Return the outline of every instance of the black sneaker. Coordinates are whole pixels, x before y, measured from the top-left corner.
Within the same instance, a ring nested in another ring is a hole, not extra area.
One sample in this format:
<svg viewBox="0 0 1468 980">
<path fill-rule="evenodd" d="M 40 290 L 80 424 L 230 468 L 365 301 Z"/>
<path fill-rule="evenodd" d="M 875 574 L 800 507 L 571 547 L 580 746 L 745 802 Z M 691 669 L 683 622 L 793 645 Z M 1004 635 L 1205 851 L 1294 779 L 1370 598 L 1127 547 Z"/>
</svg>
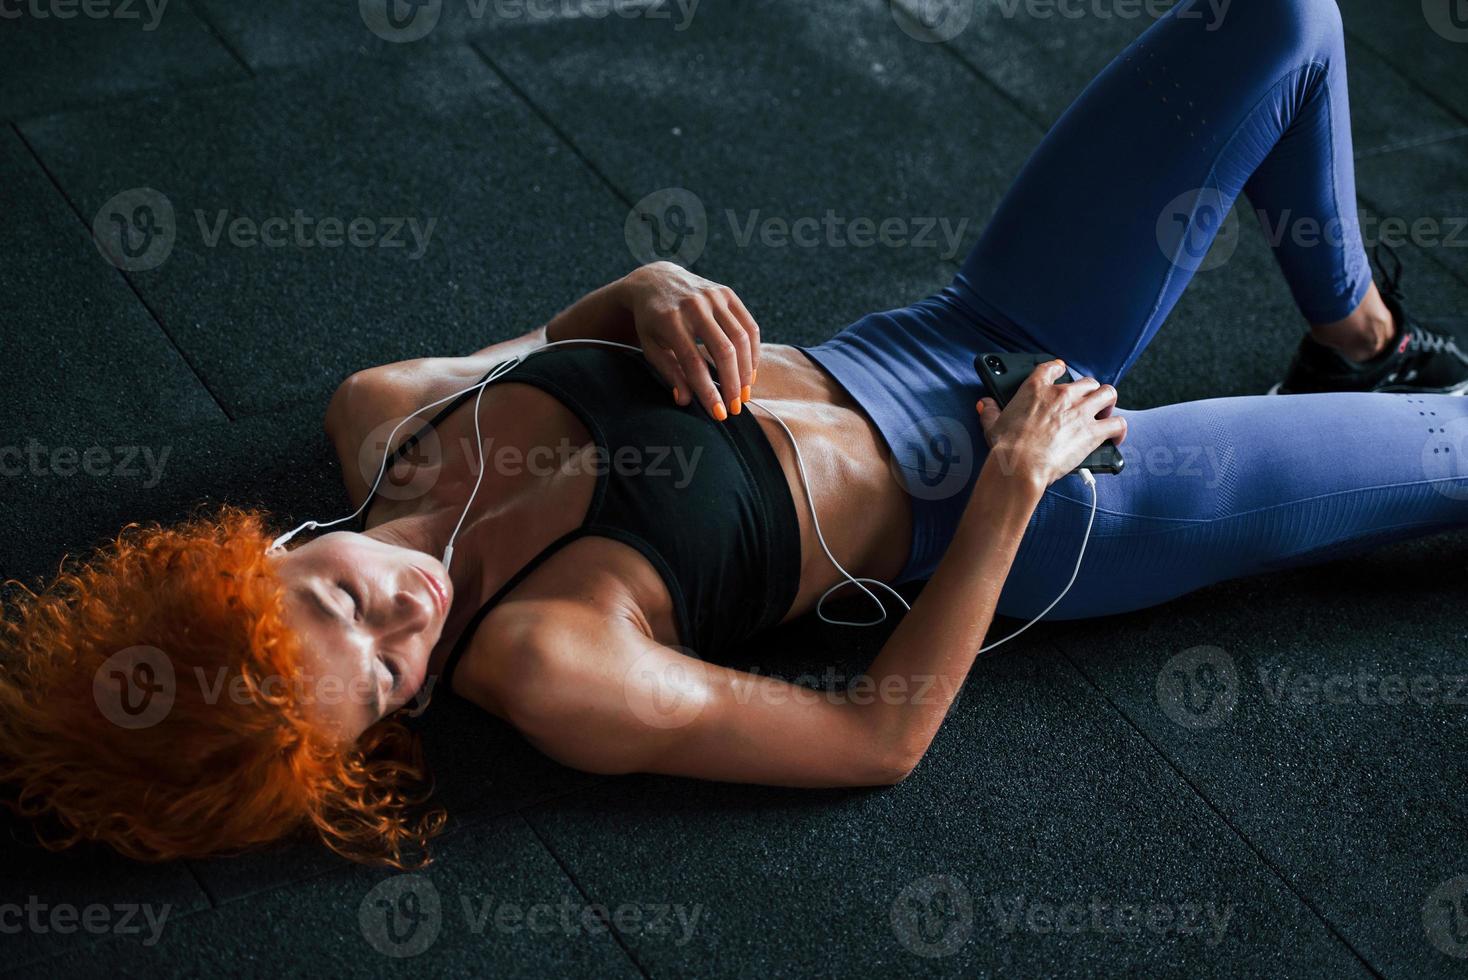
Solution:
<svg viewBox="0 0 1468 980">
<path fill-rule="evenodd" d="M 1434 321 L 1431 329 L 1406 312 L 1401 284 L 1402 264 L 1393 250 L 1379 243 L 1373 254 L 1383 282 L 1379 289 L 1399 328 L 1387 350 L 1367 362 L 1355 362 L 1306 335 L 1294 357 L 1284 381 L 1272 387 L 1268 394 L 1290 394 L 1332 391 L 1372 391 L 1402 393 L 1468 394 L 1468 326 L 1462 318 Z M 1394 266 L 1390 271 L 1382 257 L 1384 247 Z"/>
</svg>

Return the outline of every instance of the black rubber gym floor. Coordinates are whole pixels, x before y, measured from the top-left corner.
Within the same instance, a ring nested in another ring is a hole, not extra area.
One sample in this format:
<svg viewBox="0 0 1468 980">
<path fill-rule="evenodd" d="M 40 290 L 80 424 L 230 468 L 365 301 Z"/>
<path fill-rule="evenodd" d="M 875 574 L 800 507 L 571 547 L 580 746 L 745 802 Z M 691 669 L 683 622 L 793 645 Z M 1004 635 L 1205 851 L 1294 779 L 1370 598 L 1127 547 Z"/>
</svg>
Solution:
<svg viewBox="0 0 1468 980">
<path fill-rule="evenodd" d="M 636 263 L 625 224 L 632 205 L 660 188 L 683 187 L 705 208 L 707 237 L 694 268 L 737 289 L 772 342 L 816 342 L 864 312 L 905 304 L 944 284 L 1047 124 L 1161 4 L 1100 0 L 1061 4 L 1015 0 L 899 1 L 969 21 L 943 44 L 915 40 L 887 0 L 414 0 L 0 0 L 0 298 L 0 350 L 7 373 L 1 423 L 0 574 L 33 582 L 131 520 L 175 520 L 203 500 L 265 505 L 289 521 L 341 512 L 346 499 L 319 420 L 335 383 L 356 368 L 417 355 L 463 353 L 519 333 Z M 570 772 L 542 757 L 499 721 L 442 703 L 424 723 L 429 756 L 453 821 L 431 868 L 411 877 L 349 865 L 309 842 L 230 859 L 141 866 L 98 850 L 51 855 L 14 825 L 0 846 L 0 970 L 26 975 L 324 975 L 625 976 L 1197 974 L 1418 977 L 1468 975 L 1468 616 L 1468 533 L 1392 546 L 1364 557 L 1217 587 L 1154 610 L 1093 623 L 1039 626 L 978 667 L 920 770 L 896 788 L 855 792 L 801 792 Z M 1468 5 L 1461 0 L 1340 0 L 1347 28 L 1361 210 L 1375 221 L 1434 222 L 1404 250 L 1415 308 L 1428 315 L 1468 311 Z M 1231 259 L 1200 277 L 1120 392 L 1129 407 L 1264 390 L 1281 375 L 1301 327 L 1259 229 L 1246 221 Z M 772 634 L 749 665 L 830 686 L 862 670 L 885 635 L 806 620 Z M 958 245 L 858 248 L 744 236 L 750 220 L 820 218 L 945 220 Z M 233 221 L 362 224 L 357 246 L 250 245 L 228 230 Z M 145 204 L 172 222 L 144 255 L 103 257 L 92 229 Z"/>
</svg>

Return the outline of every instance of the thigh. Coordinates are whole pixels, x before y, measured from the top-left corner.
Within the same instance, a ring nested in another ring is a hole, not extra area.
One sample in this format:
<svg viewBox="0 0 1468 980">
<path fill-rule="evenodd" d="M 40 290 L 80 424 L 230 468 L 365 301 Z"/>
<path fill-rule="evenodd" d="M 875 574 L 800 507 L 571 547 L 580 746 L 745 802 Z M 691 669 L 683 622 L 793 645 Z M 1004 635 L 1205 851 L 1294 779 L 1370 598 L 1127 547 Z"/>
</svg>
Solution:
<svg viewBox="0 0 1468 980">
<path fill-rule="evenodd" d="M 1327 559 L 1405 537 L 1468 524 L 1468 399 L 1436 395 L 1413 396 L 1363 393 L 1332 393 L 1315 395 L 1211 399 L 1125 413 L 1129 422 L 1124 473 L 1097 477 L 1100 508 L 1077 584 L 1049 618 L 1076 618 L 1112 614 L 1150 606 L 1217 581 Z M 1049 489 L 1023 543 L 1001 598 L 1001 613 L 1031 617 L 1053 600 L 1070 576 L 1090 509 L 1089 491 L 1070 476 Z"/>
<path fill-rule="evenodd" d="M 975 312 L 1016 344 L 1062 356 L 1079 371 L 1115 383 L 1155 333 L 1204 259 L 1232 204 L 1321 79 L 1311 68 L 1336 56 L 1342 42 L 1335 0 L 1238 0 L 1222 5 L 1183 0 L 1112 61 L 1058 120 L 1029 159 L 958 275 L 953 288 Z"/>
</svg>

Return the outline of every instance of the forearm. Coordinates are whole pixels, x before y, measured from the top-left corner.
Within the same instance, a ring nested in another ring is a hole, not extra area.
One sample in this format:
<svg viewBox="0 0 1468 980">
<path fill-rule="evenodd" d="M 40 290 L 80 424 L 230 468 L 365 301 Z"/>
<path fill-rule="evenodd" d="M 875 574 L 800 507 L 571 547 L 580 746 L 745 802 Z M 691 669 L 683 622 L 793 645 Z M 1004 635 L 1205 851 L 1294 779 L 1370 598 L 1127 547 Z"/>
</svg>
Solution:
<svg viewBox="0 0 1468 980">
<path fill-rule="evenodd" d="M 1029 521 L 1044 491 L 1036 482 L 1007 474 L 995 463 L 986 463 L 947 552 L 916 602 L 883 647 L 868 671 L 877 691 L 899 691 L 902 696 L 876 697 L 866 708 L 871 711 L 870 730 L 899 753 L 917 759 L 932 740 L 970 670 L 990 625 L 1004 584 Z"/>
</svg>

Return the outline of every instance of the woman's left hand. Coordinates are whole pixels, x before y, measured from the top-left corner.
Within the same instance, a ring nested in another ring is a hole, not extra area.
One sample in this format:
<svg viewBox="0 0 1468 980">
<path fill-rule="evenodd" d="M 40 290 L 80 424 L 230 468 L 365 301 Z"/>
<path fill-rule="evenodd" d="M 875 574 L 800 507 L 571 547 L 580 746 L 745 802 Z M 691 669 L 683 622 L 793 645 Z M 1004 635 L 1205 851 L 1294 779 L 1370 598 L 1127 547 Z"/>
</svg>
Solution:
<svg viewBox="0 0 1468 980">
<path fill-rule="evenodd" d="M 757 323 L 732 288 L 704 279 L 671 262 L 656 262 L 636 269 L 623 280 L 639 341 L 648 360 L 666 381 L 677 404 L 686 405 L 695 399 L 719 422 L 738 412 L 750 398 L 759 360 L 760 334 Z M 712 359 L 716 376 L 699 350 L 700 342 Z"/>
</svg>

